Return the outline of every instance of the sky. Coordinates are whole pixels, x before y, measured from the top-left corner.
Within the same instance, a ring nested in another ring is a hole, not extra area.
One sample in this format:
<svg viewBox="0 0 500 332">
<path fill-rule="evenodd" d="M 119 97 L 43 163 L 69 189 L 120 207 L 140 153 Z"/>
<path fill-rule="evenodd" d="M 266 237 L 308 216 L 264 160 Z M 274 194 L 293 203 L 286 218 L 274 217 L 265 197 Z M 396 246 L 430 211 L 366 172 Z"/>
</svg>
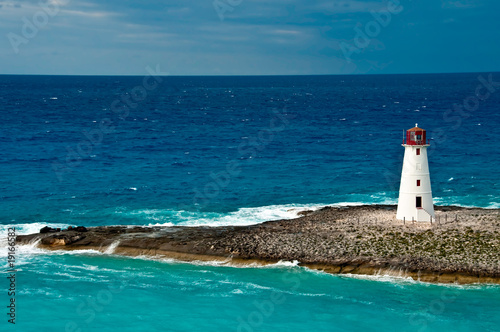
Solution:
<svg viewBox="0 0 500 332">
<path fill-rule="evenodd" d="M 480 72 L 500 71 L 500 1 L 494 0 L 140 0 L 0 0 L 0 74 L 99 75 L 144 75 L 148 66 L 172 75 L 279 75 Z"/>
</svg>

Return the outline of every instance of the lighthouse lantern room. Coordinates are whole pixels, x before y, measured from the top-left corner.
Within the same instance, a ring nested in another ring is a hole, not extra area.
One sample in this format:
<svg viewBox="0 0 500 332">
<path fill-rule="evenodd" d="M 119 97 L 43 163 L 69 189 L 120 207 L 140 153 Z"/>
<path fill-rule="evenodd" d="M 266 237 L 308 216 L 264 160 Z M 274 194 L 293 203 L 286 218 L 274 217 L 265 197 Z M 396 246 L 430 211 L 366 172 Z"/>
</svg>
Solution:
<svg viewBox="0 0 500 332">
<path fill-rule="evenodd" d="M 397 219 L 401 220 L 416 221 L 431 221 L 434 217 L 434 212 L 429 169 L 428 165 L 427 150 L 429 146 L 426 136 L 426 131 L 416 124 L 414 128 L 407 130 L 402 145 L 405 149 L 398 203 L 397 214 Z"/>
</svg>

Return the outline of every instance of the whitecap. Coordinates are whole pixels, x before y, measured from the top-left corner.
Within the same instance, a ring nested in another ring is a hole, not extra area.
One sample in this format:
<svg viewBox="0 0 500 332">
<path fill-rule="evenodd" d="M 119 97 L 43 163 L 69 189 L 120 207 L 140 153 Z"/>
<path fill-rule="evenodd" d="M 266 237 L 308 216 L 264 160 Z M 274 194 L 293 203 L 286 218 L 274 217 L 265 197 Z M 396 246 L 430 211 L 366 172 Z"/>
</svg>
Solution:
<svg viewBox="0 0 500 332">
<path fill-rule="evenodd" d="M 268 266 L 281 267 L 292 267 L 299 266 L 300 262 L 298 260 L 288 261 L 281 260 L 277 262 L 278 263 L 268 265 Z"/>
<path fill-rule="evenodd" d="M 345 274 L 338 274 L 333 276 L 352 278 L 352 279 L 369 280 L 382 282 L 397 283 L 410 283 L 412 284 L 419 283 L 419 281 L 413 279 L 412 277 L 406 276 L 403 274 L 399 275 L 379 274 L 374 275 L 352 274 L 349 273 Z"/>
<path fill-rule="evenodd" d="M 146 226 L 148 227 L 168 227 L 175 226 L 175 224 L 171 222 L 168 222 L 164 223 L 157 223 L 153 224 L 151 223 Z"/>
<path fill-rule="evenodd" d="M 0 234 L 6 235 L 9 228 L 15 228 L 16 235 L 25 235 L 30 234 L 39 233 L 40 229 L 46 226 L 54 228 L 58 228 L 65 229 L 71 225 L 60 223 L 47 223 L 33 222 L 35 223 L 14 224 L 4 225 L 0 225 Z"/>
<path fill-rule="evenodd" d="M 492 203 L 489 205 L 485 207 L 488 209 L 500 209 L 500 203 L 496 202 L 497 203 Z"/>
<path fill-rule="evenodd" d="M 299 217 L 299 212 L 306 210 L 315 210 L 325 206 L 324 204 L 312 204 L 308 205 L 294 204 L 288 204 L 286 205 L 276 205 L 259 207 L 241 208 L 236 211 L 227 213 L 217 212 L 206 212 L 163 209 L 145 209 L 126 212 L 122 210 L 115 212 L 122 214 L 142 218 L 146 221 L 155 221 L 155 223 L 150 223 L 149 226 L 170 226 L 174 224 L 185 226 L 219 226 L 242 225 L 251 225 L 273 220 L 290 219 Z"/>
<path fill-rule="evenodd" d="M 120 242 L 121 241 L 117 240 L 115 241 L 108 246 L 104 252 L 106 254 L 113 254 L 115 250 L 118 246 Z"/>
<path fill-rule="evenodd" d="M 241 226 L 258 224 L 263 222 L 277 220 L 287 220 L 297 218 L 301 216 L 300 212 L 307 211 L 316 211 L 327 206 L 338 207 L 356 206 L 378 204 L 396 204 L 398 199 L 391 194 L 384 192 L 379 192 L 369 196 L 357 194 L 349 195 L 344 202 L 340 202 L 331 204 L 291 204 L 241 208 L 235 211 L 229 212 L 191 211 L 167 209 L 143 209 L 128 211 L 121 208 L 116 210 L 114 213 L 133 218 L 150 227 L 167 226 L 171 226 L 175 225 L 182 226 Z M 365 201 L 368 196 L 372 202 Z"/>
</svg>

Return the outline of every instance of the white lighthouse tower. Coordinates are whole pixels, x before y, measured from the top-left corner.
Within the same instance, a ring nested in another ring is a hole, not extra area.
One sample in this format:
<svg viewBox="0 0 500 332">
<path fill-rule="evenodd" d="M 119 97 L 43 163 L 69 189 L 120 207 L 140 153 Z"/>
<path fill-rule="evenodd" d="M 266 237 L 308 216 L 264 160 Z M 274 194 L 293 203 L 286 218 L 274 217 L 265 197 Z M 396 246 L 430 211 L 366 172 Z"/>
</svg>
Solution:
<svg viewBox="0 0 500 332">
<path fill-rule="evenodd" d="M 429 145 L 426 139 L 426 131 L 416 124 L 415 127 L 406 131 L 406 137 L 403 141 L 402 145 L 405 149 L 398 203 L 397 214 L 397 219 L 411 221 L 431 221 L 434 217 L 434 211 L 429 170 L 428 164 L 427 151 Z"/>
</svg>

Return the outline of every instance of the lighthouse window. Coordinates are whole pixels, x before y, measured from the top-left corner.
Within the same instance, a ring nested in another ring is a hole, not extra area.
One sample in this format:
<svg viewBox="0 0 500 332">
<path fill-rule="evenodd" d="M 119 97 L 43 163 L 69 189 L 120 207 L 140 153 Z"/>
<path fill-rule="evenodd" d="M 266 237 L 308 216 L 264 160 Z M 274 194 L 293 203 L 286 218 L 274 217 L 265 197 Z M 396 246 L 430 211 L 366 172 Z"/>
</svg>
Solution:
<svg viewBox="0 0 500 332">
<path fill-rule="evenodd" d="M 417 148 L 416 151 L 416 155 L 420 155 L 420 148 Z"/>
<path fill-rule="evenodd" d="M 418 196 L 416 198 L 416 207 L 418 208 L 422 208 L 422 197 Z"/>
<path fill-rule="evenodd" d="M 420 186 L 421 183 L 420 180 L 416 180 L 416 185 L 419 186 Z"/>
</svg>

